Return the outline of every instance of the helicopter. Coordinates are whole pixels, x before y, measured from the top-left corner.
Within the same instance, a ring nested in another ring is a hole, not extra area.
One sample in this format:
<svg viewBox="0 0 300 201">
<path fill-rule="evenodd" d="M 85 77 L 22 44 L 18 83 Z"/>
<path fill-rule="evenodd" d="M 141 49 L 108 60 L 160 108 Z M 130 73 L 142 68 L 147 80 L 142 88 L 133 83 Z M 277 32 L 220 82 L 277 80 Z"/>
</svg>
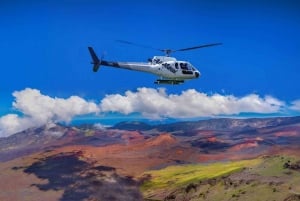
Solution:
<svg viewBox="0 0 300 201">
<path fill-rule="evenodd" d="M 96 73 L 101 65 L 106 66 L 125 69 L 139 71 L 153 74 L 159 77 L 154 83 L 157 84 L 170 84 L 174 85 L 181 84 L 188 80 L 199 78 L 201 74 L 190 62 L 186 61 L 180 61 L 175 58 L 170 56 L 173 52 L 185 51 L 219 45 L 223 43 L 216 43 L 200 45 L 187 48 L 178 49 L 174 50 L 170 49 L 160 49 L 134 43 L 122 40 L 117 40 L 117 42 L 148 48 L 154 49 L 165 53 L 165 56 L 154 56 L 153 58 L 149 58 L 147 62 L 127 62 L 111 61 L 107 61 L 103 60 L 103 56 L 99 59 L 92 47 L 88 47 L 92 60 L 91 64 L 93 64 L 93 71 Z"/>
</svg>

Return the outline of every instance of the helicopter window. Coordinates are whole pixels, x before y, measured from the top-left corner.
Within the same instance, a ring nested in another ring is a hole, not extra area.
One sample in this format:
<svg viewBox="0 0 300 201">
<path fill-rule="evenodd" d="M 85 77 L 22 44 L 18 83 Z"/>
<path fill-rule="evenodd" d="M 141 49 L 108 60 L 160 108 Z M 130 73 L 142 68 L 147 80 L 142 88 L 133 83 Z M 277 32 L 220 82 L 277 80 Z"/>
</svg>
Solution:
<svg viewBox="0 0 300 201">
<path fill-rule="evenodd" d="M 176 61 L 175 66 L 175 68 L 178 69 L 178 63 Z"/>
<path fill-rule="evenodd" d="M 187 65 L 186 63 L 180 63 L 181 70 L 182 69 L 188 70 Z"/>
</svg>

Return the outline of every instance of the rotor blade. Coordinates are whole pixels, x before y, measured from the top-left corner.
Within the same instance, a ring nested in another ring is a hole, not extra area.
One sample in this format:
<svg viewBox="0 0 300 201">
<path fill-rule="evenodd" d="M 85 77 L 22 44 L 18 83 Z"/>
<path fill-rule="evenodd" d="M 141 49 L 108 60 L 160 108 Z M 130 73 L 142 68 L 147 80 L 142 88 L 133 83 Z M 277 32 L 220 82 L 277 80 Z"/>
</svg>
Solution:
<svg viewBox="0 0 300 201">
<path fill-rule="evenodd" d="M 122 40 L 115 40 L 118 42 L 122 43 L 136 46 L 144 48 L 152 49 L 162 51 L 160 49 L 149 46 L 136 43 L 133 43 L 128 41 Z"/>
<path fill-rule="evenodd" d="M 196 49 L 201 48 L 209 47 L 218 45 L 222 45 L 222 43 L 215 43 L 211 44 L 208 44 L 196 46 L 188 48 L 184 48 L 176 50 L 171 51 L 173 52 L 180 51 L 184 51 Z"/>
</svg>

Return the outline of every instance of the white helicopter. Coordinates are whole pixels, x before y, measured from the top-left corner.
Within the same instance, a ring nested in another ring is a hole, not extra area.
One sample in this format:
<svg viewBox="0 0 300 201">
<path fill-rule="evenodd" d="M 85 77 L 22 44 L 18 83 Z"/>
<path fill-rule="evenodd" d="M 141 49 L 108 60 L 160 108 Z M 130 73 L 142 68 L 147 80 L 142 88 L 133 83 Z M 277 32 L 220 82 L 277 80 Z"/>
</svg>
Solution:
<svg viewBox="0 0 300 201">
<path fill-rule="evenodd" d="M 93 71 L 97 72 L 100 66 L 101 65 L 132 70 L 150 73 L 154 74 L 160 77 L 153 83 L 158 84 L 180 84 L 185 82 L 183 81 L 197 78 L 201 75 L 199 71 L 190 63 L 186 61 L 179 61 L 175 58 L 170 56 L 171 53 L 179 51 L 184 51 L 213 46 L 220 45 L 223 43 L 217 43 L 201 45 L 196 46 L 188 48 L 184 48 L 175 50 L 169 49 L 159 49 L 130 42 L 122 40 L 118 40 L 118 42 L 124 43 L 137 46 L 158 50 L 165 53 L 165 56 L 155 56 L 151 59 L 152 58 L 148 59 L 148 62 L 129 62 L 107 61 L 98 58 L 95 52 L 92 47 L 88 47 L 90 53 L 93 61 L 90 63 L 93 64 Z"/>
</svg>

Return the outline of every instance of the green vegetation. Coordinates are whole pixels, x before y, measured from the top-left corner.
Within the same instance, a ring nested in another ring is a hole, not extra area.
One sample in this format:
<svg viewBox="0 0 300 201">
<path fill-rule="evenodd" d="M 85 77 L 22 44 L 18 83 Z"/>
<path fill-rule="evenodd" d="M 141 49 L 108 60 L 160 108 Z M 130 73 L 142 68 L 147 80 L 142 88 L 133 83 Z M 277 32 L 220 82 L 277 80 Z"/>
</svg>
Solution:
<svg viewBox="0 0 300 201">
<path fill-rule="evenodd" d="M 282 156 L 276 155 L 278 156 L 271 156 L 273 157 L 266 156 L 262 158 L 264 159 L 262 162 L 259 166 L 252 171 L 254 173 L 264 176 L 281 176 L 290 170 L 284 168 L 284 163 L 288 162 L 295 162 L 296 160 L 295 158 L 288 156 Z"/>
<path fill-rule="evenodd" d="M 252 160 L 246 160 L 233 162 L 229 162 L 206 164 L 186 165 L 174 166 L 170 166 L 166 168 L 159 170 L 149 171 L 145 173 L 151 175 L 151 179 L 145 182 L 142 187 L 142 191 L 166 188 L 175 188 L 183 186 L 193 182 L 200 182 L 201 180 L 205 180 L 223 176 L 242 169 L 255 166 L 261 163 L 261 159 L 254 159 Z"/>
<path fill-rule="evenodd" d="M 198 201 L 202 200 L 227 201 L 251 201 L 272 200 L 276 201 L 289 200 L 300 200 L 300 169 L 294 169 L 286 168 L 285 164 L 295 164 L 299 161 L 299 157 L 285 156 L 266 156 L 251 160 L 246 160 L 230 162 L 203 164 L 172 166 L 159 170 L 149 171 L 145 173 L 149 179 L 142 185 L 141 189 L 146 199 L 153 200 L 168 200 L 167 197 L 173 197 L 177 200 Z"/>
</svg>

